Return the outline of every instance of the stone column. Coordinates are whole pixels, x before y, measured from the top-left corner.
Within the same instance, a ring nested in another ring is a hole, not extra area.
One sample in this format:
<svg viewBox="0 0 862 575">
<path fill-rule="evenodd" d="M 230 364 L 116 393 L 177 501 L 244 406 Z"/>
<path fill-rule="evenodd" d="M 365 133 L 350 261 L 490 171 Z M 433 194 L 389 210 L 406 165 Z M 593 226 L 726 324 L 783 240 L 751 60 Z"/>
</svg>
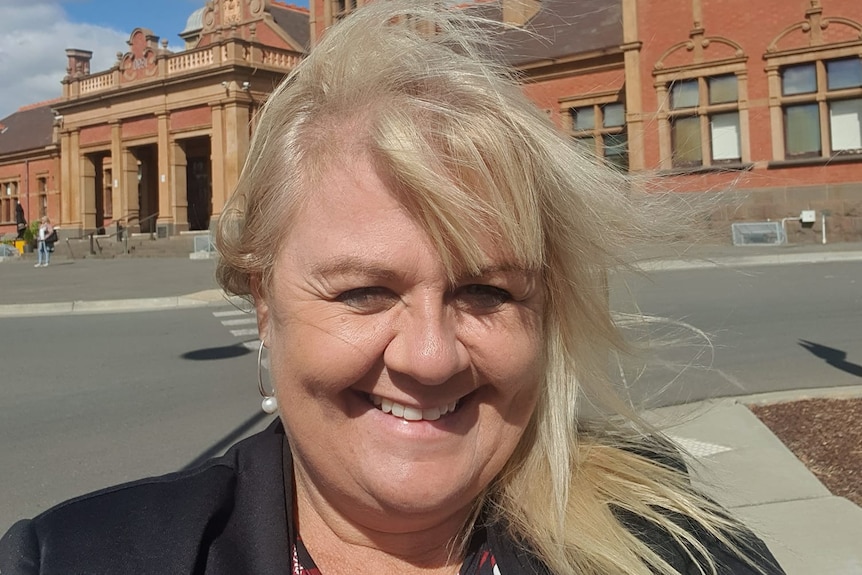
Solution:
<svg viewBox="0 0 862 575">
<path fill-rule="evenodd" d="M 167 223 L 169 227 L 169 233 L 173 233 L 173 229 L 175 222 L 173 218 L 171 181 L 168 176 L 171 171 L 171 146 L 169 133 L 170 129 L 170 116 L 168 112 L 157 114 L 158 126 L 158 156 L 157 160 L 158 166 L 158 208 L 159 214 L 156 220 L 160 223 Z"/>
<path fill-rule="evenodd" d="M 781 79 L 778 66 L 769 66 L 766 68 L 769 87 L 769 98 L 770 124 L 772 147 L 772 158 L 777 161 L 781 161 L 785 159 L 785 142 L 783 126 L 783 115 L 780 98 L 781 90 Z"/>
<path fill-rule="evenodd" d="M 64 227 L 72 225 L 72 208 L 71 161 L 72 156 L 71 143 L 71 134 L 68 132 L 62 132 L 60 136 L 60 166 L 58 172 L 59 178 L 60 206 L 59 223 Z"/>
<path fill-rule="evenodd" d="M 225 141 L 224 110 L 222 106 L 218 105 L 212 107 L 211 161 L 212 177 L 212 200 L 213 218 L 219 216 L 223 210 L 227 197 L 227 190 L 225 182 Z"/>
<path fill-rule="evenodd" d="M 120 154 L 120 159 L 117 163 L 116 168 L 115 178 L 119 179 L 120 195 L 120 203 L 122 215 L 134 230 L 138 230 L 139 226 L 138 219 L 140 215 L 140 211 L 138 189 L 139 184 L 138 177 L 138 162 L 133 153 L 128 148 L 122 147 Z"/>
<path fill-rule="evenodd" d="M 80 150 L 80 134 L 78 130 L 74 130 L 70 135 L 69 140 L 69 153 L 68 160 L 69 164 L 67 186 L 67 196 L 69 199 L 69 207 L 70 213 L 68 222 L 74 227 L 83 232 L 84 223 L 81 196 L 81 166 L 82 160 Z"/>
<path fill-rule="evenodd" d="M 250 141 L 250 113 L 248 104 L 243 102 L 231 102 L 225 106 L 224 116 L 225 128 L 225 168 L 224 172 L 225 188 L 225 200 L 234 192 L 243 166 L 248 153 Z"/>
<path fill-rule="evenodd" d="M 122 127 L 119 121 L 114 121 L 110 123 L 111 125 L 111 161 L 112 181 L 110 182 L 112 198 L 113 214 L 113 219 L 116 221 L 127 217 L 127 207 L 124 201 L 123 155 L 122 140 Z"/>
<path fill-rule="evenodd" d="M 625 78 L 626 126 L 628 137 L 629 170 L 633 172 L 645 169 L 645 150 L 643 108 L 642 99 L 641 63 L 640 52 L 643 44 L 639 41 L 639 32 L 637 6 L 637 0 L 623 0 L 623 27 L 624 43 L 622 47 L 624 54 Z"/>
<path fill-rule="evenodd" d="M 87 233 L 95 231 L 97 227 L 96 223 L 96 170 L 97 166 L 91 156 L 84 154 L 80 158 L 80 190 L 79 197 L 83 231 Z"/>
<path fill-rule="evenodd" d="M 170 185 L 172 193 L 172 215 L 174 223 L 175 232 L 184 231 L 188 231 L 188 208 L 187 185 L 187 157 L 184 148 L 178 141 L 175 140 L 170 143 Z"/>
</svg>

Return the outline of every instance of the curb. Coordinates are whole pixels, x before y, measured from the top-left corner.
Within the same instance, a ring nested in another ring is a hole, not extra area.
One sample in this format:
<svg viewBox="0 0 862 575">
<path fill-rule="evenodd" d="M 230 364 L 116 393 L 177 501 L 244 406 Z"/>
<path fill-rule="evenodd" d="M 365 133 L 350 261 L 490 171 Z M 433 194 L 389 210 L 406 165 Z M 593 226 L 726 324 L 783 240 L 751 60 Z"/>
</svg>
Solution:
<svg viewBox="0 0 862 575">
<path fill-rule="evenodd" d="M 221 305 L 230 305 L 241 306 L 245 302 L 240 298 L 227 296 L 222 290 L 213 289 L 180 296 L 92 301 L 79 301 L 48 303 L 0 305 L 0 318 L 38 316 L 47 316 L 73 314 L 88 314 L 156 311 L 168 309 L 183 309 Z"/>
<path fill-rule="evenodd" d="M 753 405 L 766 405 L 791 402 L 810 399 L 832 399 L 841 400 L 862 398 L 862 385 L 851 385 L 825 388 L 808 388 L 770 392 L 741 396 L 735 396 L 728 398 L 736 403 L 741 404 L 747 407 Z"/>
<path fill-rule="evenodd" d="M 862 261 L 862 251 L 850 251 L 846 252 L 816 252 L 789 254 L 773 254 L 750 256 L 735 256 L 712 259 L 705 257 L 701 259 L 679 260 L 651 260 L 635 263 L 636 267 L 643 271 L 672 271 L 698 269 L 727 268 L 746 267 L 770 265 L 802 264 Z"/>
</svg>

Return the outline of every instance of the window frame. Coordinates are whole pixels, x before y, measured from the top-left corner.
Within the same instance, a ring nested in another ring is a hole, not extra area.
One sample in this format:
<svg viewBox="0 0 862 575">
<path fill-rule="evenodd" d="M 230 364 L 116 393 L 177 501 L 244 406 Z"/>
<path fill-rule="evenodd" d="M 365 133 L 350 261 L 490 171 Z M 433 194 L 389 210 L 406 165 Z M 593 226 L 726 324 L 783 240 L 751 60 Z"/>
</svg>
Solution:
<svg viewBox="0 0 862 575">
<path fill-rule="evenodd" d="M 356 10 L 359 4 L 359 0 L 330 0 L 331 4 L 330 3 L 333 22 L 345 17 L 352 12 Z"/>
<path fill-rule="evenodd" d="M 741 54 L 735 58 L 712 62 L 701 62 L 673 68 L 657 68 L 653 70 L 654 86 L 658 103 L 656 122 L 658 126 L 660 157 L 659 166 L 661 170 L 669 172 L 694 172 L 708 170 L 748 169 L 751 164 L 750 142 L 747 56 Z M 673 122 L 675 117 L 698 117 L 700 137 L 701 162 L 675 162 L 673 135 Z M 738 159 L 714 159 L 713 132 L 710 117 L 729 113 L 737 113 Z M 696 106 L 673 109 L 671 105 L 671 92 L 673 84 L 687 81 L 698 81 L 698 101 Z M 736 79 L 736 101 L 710 103 L 709 80 L 733 75 Z"/>
<path fill-rule="evenodd" d="M 739 75 L 734 73 L 711 73 L 671 81 L 667 86 L 667 118 L 670 128 L 670 160 L 672 168 L 685 169 L 733 165 L 740 164 L 743 160 L 742 131 L 742 122 L 740 112 L 740 87 L 741 81 Z M 723 116 L 735 113 L 736 119 L 738 157 L 730 158 L 716 158 L 713 120 L 714 116 Z M 700 138 L 698 145 L 700 160 L 679 160 L 679 147 L 675 143 L 675 126 L 678 120 L 697 118 Z M 711 96 L 713 91 L 709 81 L 732 77 L 736 79 L 736 99 L 713 103 Z M 677 85 L 697 83 L 696 105 L 676 106 L 673 96 Z"/>
<path fill-rule="evenodd" d="M 773 162 L 826 161 L 838 157 L 862 160 L 862 148 L 836 150 L 832 125 L 832 104 L 841 101 L 859 101 L 862 107 L 862 85 L 858 86 L 829 89 L 828 67 L 830 63 L 858 58 L 862 63 L 862 42 L 855 42 L 851 44 L 823 45 L 801 52 L 797 50 L 781 53 L 771 53 L 766 56 L 767 64 L 766 69 L 769 82 L 769 88 L 773 143 Z M 810 106 L 817 105 L 820 150 L 791 153 L 788 144 L 788 133 L 787 110 L 795 106 Z M 816 84 L 814 92 L 785 95 L 783 80 L 783 72 L 796 66 L 814 66 Z"/>
<path fill-rule="evenodd" d="M 15 207 L 20 195 L 20 181 L 16 179 L 0 180 L 0 224 L 6 225 L 15 223 L 16 219 Z"/>
<path fill-rule="evenodd" d="M 565 128 L 573 139 L 593 140 L 594 144 L 591 152 L 611 164 L 626 172 L 630 170 L 627 112 L 624 100 L 619 91 L 595 94 L 575 99 L 564 99 L 560 101 L 562 115 L 565 119 Z M 594 121 L 592 127 L 587 129 L 576 129 L 575 122 L 575 112 L 584 109 L 592 109 Z M 605 126 L 605 107 L 617 105 L 622 106 L 622 123 L 618 125 Z M 608 149 L 616 148 L 605 141 L 619 136 L 624 137 L 626 141 L 624 154 L 607 154 Z M 624 157 L 623 163 L 616 160 Z"/>
</svg>

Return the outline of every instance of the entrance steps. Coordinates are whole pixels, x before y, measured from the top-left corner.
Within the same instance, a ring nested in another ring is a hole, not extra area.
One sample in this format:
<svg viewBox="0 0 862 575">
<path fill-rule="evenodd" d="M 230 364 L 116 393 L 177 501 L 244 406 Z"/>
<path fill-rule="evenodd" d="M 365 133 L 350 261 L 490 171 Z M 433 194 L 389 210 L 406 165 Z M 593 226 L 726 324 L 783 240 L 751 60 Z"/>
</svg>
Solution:
<svg viewBox="0 0 862 575">
<path fill-rule="evenodd" d="M 121 258 L 188 258 L 194 250 L 194 235 L 186 234 L 164 238 L 153 238 L 148 234 L 133 234 L 128 240 L 128 254 L 125 242 L 118 242 L 115 237 L 94 237 L 92 249 L 95 253 L 91 253 L 91 246 L 89 238 L 59 241 L 55 246 L 55 252 L 51 255 L 52 259 L 75 259 L 98 258 L 102 259 Z M 37 257 L 35 253 L 25 255 L 28 259 Z"/>
</svg>

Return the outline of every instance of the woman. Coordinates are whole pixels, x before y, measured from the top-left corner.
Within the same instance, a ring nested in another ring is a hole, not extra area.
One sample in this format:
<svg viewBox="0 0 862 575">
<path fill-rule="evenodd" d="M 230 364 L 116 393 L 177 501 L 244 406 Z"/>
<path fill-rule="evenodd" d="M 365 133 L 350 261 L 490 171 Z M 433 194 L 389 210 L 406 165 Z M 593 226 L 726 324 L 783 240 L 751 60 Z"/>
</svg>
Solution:
<svg viewBox="0 0 862 575">
<path fill-rule="evenodd" d="M 49 265 L 50 257 L 50 252 L 48 243 L 49 239 L 53 232 L 54 228 L 48 216 L 42 216 L 40 226 L 38 230 L 37 241 L 37 262 L 34 267 L 46 267 Z"/>
<path fill-rule="evenodd" d="M 487 61 L 486 22 L 426 3 L 391 1 L 363 7 L 327 33 L 308 59 L 271 95 L 261 116 L 239 187 L 219 220 L 220 280 L 226 291 L 253 299 L 263 346 L 268 349 L 273 393 L 265 393 L 264 409 L 279 412 L 280 421 L 200 469 L 114 488 L 67 503 L 31 521 L 16 524 L 0 548 L 2 573 L 437 573 L 568 574 L 781 573 L 765 546 L 690 485 L 677 452 L 614 396 L 606 372 L 607 353 L 624 346 L 607 309 L 606 276 L 624 239 L 638 236 L 632 224 L 652 217 L 626 199 L 631 181 L 588 159 L 527 102 L 505 70 Z M 579 420 L 578 407 L 589 398 L 601 417 Z"/>
</svg>

